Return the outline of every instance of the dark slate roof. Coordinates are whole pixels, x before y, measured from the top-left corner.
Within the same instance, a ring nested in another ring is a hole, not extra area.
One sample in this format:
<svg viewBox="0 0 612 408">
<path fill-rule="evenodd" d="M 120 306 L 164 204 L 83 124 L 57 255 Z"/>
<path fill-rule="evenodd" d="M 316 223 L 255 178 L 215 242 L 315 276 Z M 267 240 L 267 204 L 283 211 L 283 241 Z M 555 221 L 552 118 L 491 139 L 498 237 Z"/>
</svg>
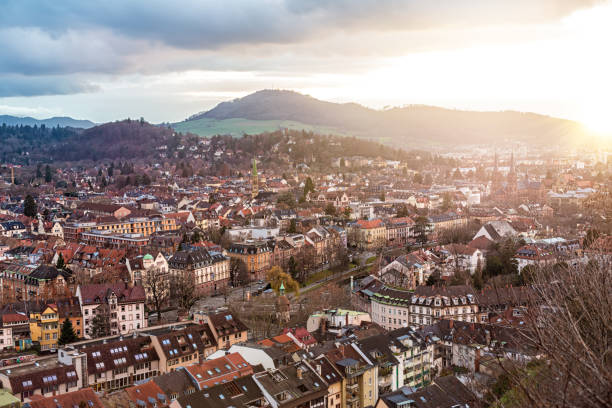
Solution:
<svg viewBox="0 0 612 408">
<path fill-rule="evenodd" d="M 417 391 L 414 391 L 408 387 L 404 387 L 397 391 L 383 395 L 380 398 L 384 400 L 389 407 L 394 408 L 407 405 L 414 408 L 462 408 L 473 405 L 477 400 L 476 396 L 454 376 L 446 376 L 435 379 L 432 384 Z"/>
<path fill-rule="evenodd" d="M 179 269 L 199 267 L 220 262 L 226 259 L 221 253 L 211 252 L 204 248 L 199 247 L 196 249 L 177 251 L 168 262 L 171 267 Z"/>
<path fill-rule="evenodd" d="M 188 406 L 202 408 L 221 408 L 254 406 L 257 404 L 250 404 L 253 402 L 264 398 L 263 394 L 251 376 L 245 376 L 226 383 L 221 384 L 187 395 L 178 398 L 177 401 L 182 408 Z"/>
<path fill-rule="evenodd" d="M 119 369 L 138 364 L 159 360 L 158 354 L 151 344 L 151 338 L 147 336 L 143 337 L 130 338 L 122 340 L 105 343 L 97 343 L 92 345 L 88 345 L 78 350 L 87 354 L 87 369 L 88 373 L 98 373 L 105 372 L 110 370 Z"/>
<path fill-rule="evenodd" d="M 41 265 L 35 269 L 31 272 L 29 276 L 37 279 L 52 280 L 56 279 L 58 275 L 62 275 L 66 279 L 72 277 L 72 272 L 68 270 L 63 269 L 59 270 L 54 266 L 48 265 Z"/>
</svg>

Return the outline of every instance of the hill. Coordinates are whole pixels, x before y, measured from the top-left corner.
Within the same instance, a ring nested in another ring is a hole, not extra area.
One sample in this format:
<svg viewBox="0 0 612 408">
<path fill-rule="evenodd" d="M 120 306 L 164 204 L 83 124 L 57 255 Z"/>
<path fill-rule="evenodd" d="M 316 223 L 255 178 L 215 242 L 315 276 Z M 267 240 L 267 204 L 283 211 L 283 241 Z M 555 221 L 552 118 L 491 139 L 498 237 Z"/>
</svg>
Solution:
<svg viewBox="0 0 612 408">
<path fill-rule="evenodd" d="M 30 117 L 19 117 L 7 115 L 0 115 L 0 125 L 4 124 L 12 126 L 18 125 L 31 126 L 39 126 L 44 125 L 47 127 L 54 127 L 58 126 L 63 127 L 82 128 L 86 129 L 95 126 L 95 123 L 88 120 L 84 120 L 74 119 L 70 117 L 54 117 L 46 119 L 41 119 L 41 120 Z"/>
<path fill-rule="evenodd" d="M 236 130 L 246 133 L 259 133 L 261 126 L 280 127 L 286 121 L 296 129 L 303 125 L 305 130 L 323 128 L 329 132 L 373 139 L 383 142 L 397 144 L 403 147 L 429 147 L 453 144 L 481 144 L 515 142 L 523 142 L 542 145 L 579 144 L 585 141 L 583 126 L 576 122 L 537 114 L 512 111 L 488 112 L 454 110 L 422 105 L 414 105 L 386 110 L 375 110 L 353 103 L 342 104 L 323 101 L 296 92 L 284 90 L 263 90 L 235 100 L 221 103 L 211 110 L 194 115 L 183 122 L 173 125 L 178 129 L 206 135 L 221 133 L 234 125 L 239 125 Z"/>
<path fill-rule="evenodd" d="M 88 129 L 80 129 L 68 127 L 47 127 L 23 125 L 0 125 L 0 156 L 4 162 L 25 165 L 37 162 L 69 161 L 114 159 L 139 159 L 155 157 L 158 146 L 175 145 L 180 142 L 175 136 L 175 131 L 167 127 L 155 126 L 143 121 L 124 120 L 95 126 Z M 196 139 L 195 135 L 191 136 Z"/>
</svg>

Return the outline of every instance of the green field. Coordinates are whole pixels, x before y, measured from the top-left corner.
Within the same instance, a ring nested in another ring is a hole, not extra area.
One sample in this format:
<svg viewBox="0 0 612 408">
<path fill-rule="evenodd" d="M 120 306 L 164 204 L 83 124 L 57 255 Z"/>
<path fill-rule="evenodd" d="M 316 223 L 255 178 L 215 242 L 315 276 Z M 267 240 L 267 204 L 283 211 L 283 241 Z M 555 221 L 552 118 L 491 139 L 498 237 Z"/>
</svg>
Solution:
<svg viewBox="0 0 612 408">
<path fill-rule="evenodd" d="M 331 134 L 345 136 L 349 136 L 348 132 L 340 129 L 329 127 L 304 124 L 299 122 L 282 120 L 253 120 L 236 118 L 220 120 L 208 118 L 194 120 L 181 122 L 173 124 L 172 127 L 177 130 L 184 133 L 188 132 L 207 137 L 218 135 L 230 135 L 238 137 L 244 134 L 257 134 L 269 131 L 275 131 L 282 128 L 311 131 L 321 134 Z"/>
</svg>

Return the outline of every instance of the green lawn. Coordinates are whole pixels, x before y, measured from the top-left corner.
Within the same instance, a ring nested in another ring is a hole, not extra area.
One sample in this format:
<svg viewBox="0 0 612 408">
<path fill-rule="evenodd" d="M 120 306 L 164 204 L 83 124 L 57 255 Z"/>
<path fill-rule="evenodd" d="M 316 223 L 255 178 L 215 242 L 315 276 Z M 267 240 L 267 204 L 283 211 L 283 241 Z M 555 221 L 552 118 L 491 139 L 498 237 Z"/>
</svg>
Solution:
<svg viewBox="0 0 612 408">
<path fill-rule="evenodd" d="M 332 134 L 344 136 L 349 134 L 344 130 L 331 127 L 311 125 L 293 121 L 277 120 L 253 120 L 236 118 L 220 120 L 209 118 L 203 118 L 201 119 L 181 122 L 173 124 L 172 127 L 181 132 L 188 132 L 207 137 L 227 134 L 238 137 L 244 134 L 259 134 L 268 131 L 275 131 L 281 128 L 286 128 L 296 130 L 302 130 L 311 131 L 321 134 Z"/>
<path fill-rule="evenodd" d="M 366 259 L 366 264 L 370 264 L 375 262 L 377 260 L 377 256 L 373 256 Z"/>
</svg>

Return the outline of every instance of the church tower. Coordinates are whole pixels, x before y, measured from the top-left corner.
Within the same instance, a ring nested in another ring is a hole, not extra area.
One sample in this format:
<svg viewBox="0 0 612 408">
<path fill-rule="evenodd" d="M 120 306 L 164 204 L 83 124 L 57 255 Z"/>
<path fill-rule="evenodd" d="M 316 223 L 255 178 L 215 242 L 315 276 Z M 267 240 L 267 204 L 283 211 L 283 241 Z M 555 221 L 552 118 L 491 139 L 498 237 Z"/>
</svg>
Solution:
<svg viewBox="0 0 612 408">
<path fill-rule="evenodd" d="M 518 183 L 514 159 L 514 155 L 512 151 L 510 161 L 510 170 L 508 174 L 508 193 L 513 197 L 511 198 L 516 198 L 517 192 L 517 181 Z"/>
<path fill-rule="evenodd" d="M 252 179 L 251 184 L 252 182 L 252 191 L 251 195 L 252 199 L 256 198 L 259 192 L 258 176 L 257 169 L 256 160 L 257 159 L 253 158 L 252 163 L 252 176 L 251 174 Z"/>
</svg>

